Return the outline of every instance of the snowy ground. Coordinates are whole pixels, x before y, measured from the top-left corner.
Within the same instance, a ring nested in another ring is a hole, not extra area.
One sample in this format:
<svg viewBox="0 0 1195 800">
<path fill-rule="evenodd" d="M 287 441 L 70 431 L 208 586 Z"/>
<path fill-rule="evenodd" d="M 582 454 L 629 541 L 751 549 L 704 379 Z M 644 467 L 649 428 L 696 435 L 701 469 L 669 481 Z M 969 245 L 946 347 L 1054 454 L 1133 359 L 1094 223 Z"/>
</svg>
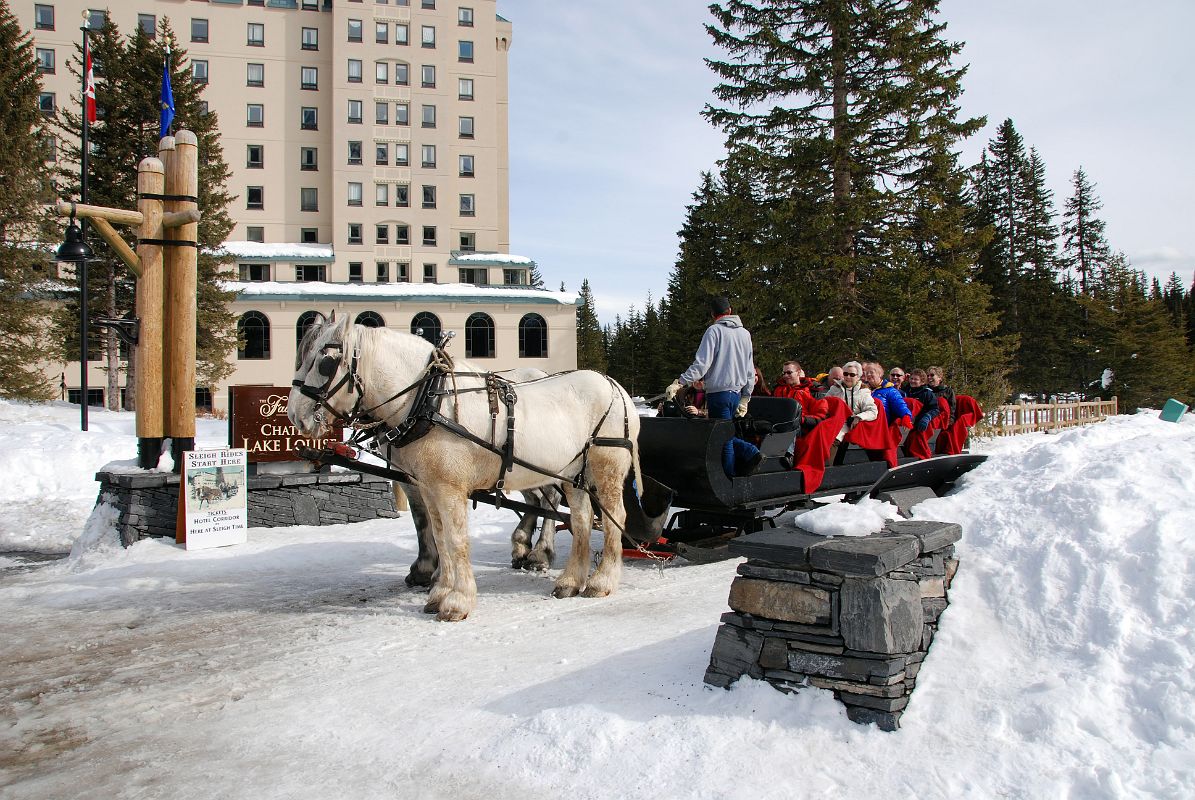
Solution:
<svg viewBox="0 0 1195 800">
<path fill-rule="evenodd" d="M 1195 573 L 1189 520 L 1195 505 L 1195 418 L 1173 426 L 1144 413 L 1060 435 L 1020 437 L 984 445 L 993 456 L 951 496 L 923 503 L 918 515 L 963 523 L 960 573 L 901 730 L 892 735 L 850 723 L 827 691 L 785 696 L 765 684 L 745 680 L 729 691 L 708 689 L 701 681 L 736 562 L 663 569 L 630 563 L 620 592 L 601 600 L 550 598 L 551 578 L 508 569 L 509 513 L 481 507 L 472 516 L 480 605 L 463 624 L 443 624 L 421 613 L 422 594 L 401 585 L 415 546 L 409 520 L 318 528 L 252 529 L 247 546 L 189 553 L 159 540 L 120 550 L 98 515 L 72 557 L 45 565 L 0 558 L 0 798 L 509 798 L 854 797 L 888 793 L 925 797 L 1195 797 Z M 96 493 L 92 473 L 106 462 L 133 457 L 132 417 L 96 411 L 90 434 L 79 434 L 77 407 L 0 404 L 0 550 L 63 550 L 81 536 Z M 224 422 L 201 423 L 200 445 L 221 445 Z"/>
</svg>

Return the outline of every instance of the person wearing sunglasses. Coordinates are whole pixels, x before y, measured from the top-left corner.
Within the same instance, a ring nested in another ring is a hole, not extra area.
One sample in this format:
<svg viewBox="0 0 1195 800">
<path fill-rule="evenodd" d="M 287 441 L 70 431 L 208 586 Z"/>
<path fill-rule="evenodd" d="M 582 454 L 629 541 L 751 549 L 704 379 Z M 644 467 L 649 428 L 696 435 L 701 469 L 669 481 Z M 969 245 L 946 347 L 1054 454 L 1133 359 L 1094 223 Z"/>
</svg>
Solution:
<svg viewBox="0 0 1195 800">
<path fill-rule="evenodd" d="M 857 361 L 850 361 L 842 366 L 842 383 L 831 387 L 827 393 L 826 397 L 836 397 L 843 400 L 849 408 L 850 413 L 843 430 L 839 432 L 838 439 L 842 438 L 849 429 L 860 422 L 875 420 L 878 416 L 878 409 L 869 389 L 862 382 L 862 365 Z"/>
<path fill-rule="evenodd" d="M 892 369 L 889 375 L 889 379 L 895 387 L 903 393 L 904 383 L 906 379 L 906 374 L 903 368 L 896 367 Z"/>
<path fill-rule="evenodd" d="M 911 415 L 908 407 L 900 390 L 891 382 L 884 379 L 884 371 L 882 365 L 876 362 L 864 362 L 862 369 L 862 378 L 864 383 L 869 389 L 873 397 L 884 407 L 885 417 L 889 424 L 894 424 L 896 420 Z"/>
</svg>

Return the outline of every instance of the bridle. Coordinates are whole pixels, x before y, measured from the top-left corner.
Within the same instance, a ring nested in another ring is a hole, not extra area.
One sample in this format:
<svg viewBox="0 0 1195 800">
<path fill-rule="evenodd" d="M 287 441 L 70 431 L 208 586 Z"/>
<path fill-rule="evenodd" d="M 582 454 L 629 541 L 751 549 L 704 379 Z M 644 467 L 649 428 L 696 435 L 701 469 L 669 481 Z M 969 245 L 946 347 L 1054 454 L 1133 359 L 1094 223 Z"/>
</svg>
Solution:
<svg viewBox="0 0 1195 800">
<path fill-rule="evenodd" d="M 305 380 L 294 379 L 291 385 L 298 389 L 300 393 L 316 402 L 318 406 L 313 415 L 317 422 L 323 423 L 325 409 L 344 424 L 349 424 L 360 418 L 361 408 L 364 398 L 364 386 L 358 374 L 357 368 L 360 354 L 359 349 L 354 348 L 348 367 L 341 379 L 333 384 L 337 371 L 343 363 L 344 346 L 342 342 L 331 341 L 325 344 L 316 358 L 312 368 L 327 380 L 318 389 L 308 385 Z M 331 406 L 329 400 L 347 386 L 349 392 L 356 392 L 357 399 L 352 410 L 347 415 L 340 412 Z M 328 351 L 339 351 L 339 355 Z"/>
</svg>

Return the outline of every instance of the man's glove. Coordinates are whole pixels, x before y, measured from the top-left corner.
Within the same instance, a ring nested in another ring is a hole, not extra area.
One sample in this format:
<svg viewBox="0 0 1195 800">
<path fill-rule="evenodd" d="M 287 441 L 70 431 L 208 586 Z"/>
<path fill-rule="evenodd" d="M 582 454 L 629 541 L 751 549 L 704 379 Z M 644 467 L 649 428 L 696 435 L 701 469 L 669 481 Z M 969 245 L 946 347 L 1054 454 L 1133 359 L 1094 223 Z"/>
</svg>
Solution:
<svg viewBox="0 0 1195 800">
<path fill-rule="evenodd" d="M 742 397 L 739 402 L 735 412 L 735 417 L 745 417 L 747 414 L 750 401 L 750 397 Z"/>
<path fill-rule="evenodd" d="M 679 380 L 675 380 L 665 389 L 664 396 L 666 400 L 673 400 L 683 385 Z"/>
<path fill-rule="evenodd" d="M 845 425 L 848 430 L 852 429 L 861 419 L 857 416 L 852 416 L 846 419 Z"/>
<path fill-rule="evenodd" d="M 930 422 L 929 418 L 923 416 L 916 419 L 914 427 L 918 431 L 922 431 L 922 432 L 927 430 Z"/>
</svg>

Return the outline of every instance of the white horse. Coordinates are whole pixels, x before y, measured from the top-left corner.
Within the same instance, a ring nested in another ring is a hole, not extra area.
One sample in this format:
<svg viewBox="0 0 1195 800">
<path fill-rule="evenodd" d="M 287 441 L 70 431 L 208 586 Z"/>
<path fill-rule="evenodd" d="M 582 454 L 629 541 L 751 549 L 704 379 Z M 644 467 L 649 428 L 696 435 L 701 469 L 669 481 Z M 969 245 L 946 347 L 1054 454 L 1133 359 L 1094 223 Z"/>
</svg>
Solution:
<svg viewBox="0 0 1195 800">
<path fill-rule="evenodd" d="M 440 620 L 456 621 L 466 618 L 476 604 L 476 584 L 469 560 L 467 498 L 472 491 L 497 487 L 521 491 L 560 483 L 570 508 L 570 525 L 574 539 L 569 559 L 554 588 L 555 597 L 605 596 L 616 590 L 621 576 L 622 533 L 626 522 L 622 491 L 629 473 L 641 487 L 637 445 L 639 421 L 630 398 L 617 383 L 593 371 L 575 371 L 508 388 L 514 395 L 514 432 L 509 471 L 503 472 L 508 431 L 506 406 L 486 390 L 486 373 L 469 364 L 446 365 L 443 352 L 418 336 L 382 328 L 371 328 L 333 319 L 310 329 L 300 349 L 300 361 L 287 407 L 290 419 L 305 435 L 321 435 L 336 415 L 352 424 L 374 419 L 401 433 L 414 421 L 427 431 L 412 440 L 399 439 L 392 465 L 417 479 L 440 558 L 425 611 L 436 613 Z M 591 490 L 605 516 L 603 554 L 593 574 L 589 575 L 589 537 L 593 522 Z M 434 416 L 424 402 L 436 384 L 445 394 L 432 397 L 439 409 Z M 441 382 L 427 380 L 443 373 Z"/>
</svg>

